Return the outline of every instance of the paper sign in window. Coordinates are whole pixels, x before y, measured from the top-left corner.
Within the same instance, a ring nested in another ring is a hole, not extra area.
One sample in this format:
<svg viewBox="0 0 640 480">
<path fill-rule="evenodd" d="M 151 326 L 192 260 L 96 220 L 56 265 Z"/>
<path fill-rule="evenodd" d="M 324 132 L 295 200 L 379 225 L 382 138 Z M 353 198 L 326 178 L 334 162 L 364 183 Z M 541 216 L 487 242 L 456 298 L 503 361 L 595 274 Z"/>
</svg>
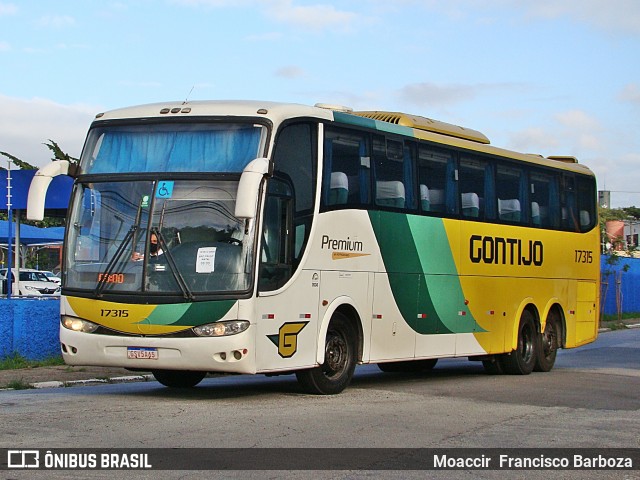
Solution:
<svg viewBox="0 0 640 480">
<path fill-rule="evenodd" d="M 212 273 L 214 270 L 215 259 L 216 253 L 216 247 L 203 247 L 198 249 L 197 253 L 196 266 L 196 273 Z"/>
</svg>

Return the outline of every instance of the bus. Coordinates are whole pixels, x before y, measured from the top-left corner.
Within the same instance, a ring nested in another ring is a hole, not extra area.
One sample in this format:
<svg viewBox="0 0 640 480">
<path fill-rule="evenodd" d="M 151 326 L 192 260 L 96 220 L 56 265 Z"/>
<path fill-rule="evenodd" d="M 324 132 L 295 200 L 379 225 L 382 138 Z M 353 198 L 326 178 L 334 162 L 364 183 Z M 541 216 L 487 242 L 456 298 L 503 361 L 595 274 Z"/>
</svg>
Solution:
<svg viewBox="0 0 640 480">
<path fill-rule="evenodd" d="M 75 179 L 67 219 L 62 276 L 60 343 L 66 364 L 122 367 L 135 371 L 150 371 L 162 385 L 178 388 L 194 387 L 209 373 L 295 375 L 306 392 L 336 395 L 349 385 L 357 364 L 377 364 L 383 372 L 430 370 L 440 358 L 463 357 L 482 363 L 489 374 L 521 374 L 552 370 L 558 349 L 578 347 L 596 339 L 599 296 L 599 235 L 594 174 L 574 158 L 517 153 L 492 146 L 486 136 L 475 130 L 400 112 L 358 111 L 335 105 L 308 106 L 268 102 L 192 101 L 135 106 L 98 114 L 91 124 L 79 162 L 55 161 L 39 170 L 29 190 L 28 217 L 42 218 L 46 192 L 53 177 L 67 174 Z"/>
</svg>

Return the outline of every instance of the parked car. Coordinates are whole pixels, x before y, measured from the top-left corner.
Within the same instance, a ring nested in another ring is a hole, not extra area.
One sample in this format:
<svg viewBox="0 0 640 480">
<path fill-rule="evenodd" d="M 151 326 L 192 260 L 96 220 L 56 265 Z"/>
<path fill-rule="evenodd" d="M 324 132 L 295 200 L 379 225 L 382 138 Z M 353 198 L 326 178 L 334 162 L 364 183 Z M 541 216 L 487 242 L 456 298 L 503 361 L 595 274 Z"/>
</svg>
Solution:
<svg viewBox="0 0 640 480">
<path fill-rule="evenodd" d="M 50 271 L 44 271 L 40 270 L 41 273 L 45 274 L 45 275 L 49 281 L 56 283 L 57 285 L 61 285 L 61 278 Z"/>
<path fill-rule="evenodd" d="M 18 294 L 28 296 L 39 296 L 50 295 L 48 296 L 60 295 L 61 288 L 58 284 L 49 280 L 44 273 L 33 269 L 19 269 Z M 6 277 L 8 269 L 4 268 L 0 270 L 0 276 L 2 280 L 3 293 L 6 293 L 7 287 Z M 14 285 L 16 280 L 15 273 L 16 269 L 12 269 L 12 285 Z"/>
</svg>

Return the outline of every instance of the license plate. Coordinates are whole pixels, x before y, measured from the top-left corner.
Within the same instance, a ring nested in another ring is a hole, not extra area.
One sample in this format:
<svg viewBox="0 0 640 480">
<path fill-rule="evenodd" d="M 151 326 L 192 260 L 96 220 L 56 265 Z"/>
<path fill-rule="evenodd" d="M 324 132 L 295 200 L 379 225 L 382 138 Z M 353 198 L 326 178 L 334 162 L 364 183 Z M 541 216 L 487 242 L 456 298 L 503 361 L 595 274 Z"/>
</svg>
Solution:
<svg viewBox="0 0 640 480">
<path fill-rule="evenodd" d="M 157 348 L 147 347 L 127 347 L 127 357 L 130 359 L 146 359 L 157 360 L 159 357 Z"/>
</svg>

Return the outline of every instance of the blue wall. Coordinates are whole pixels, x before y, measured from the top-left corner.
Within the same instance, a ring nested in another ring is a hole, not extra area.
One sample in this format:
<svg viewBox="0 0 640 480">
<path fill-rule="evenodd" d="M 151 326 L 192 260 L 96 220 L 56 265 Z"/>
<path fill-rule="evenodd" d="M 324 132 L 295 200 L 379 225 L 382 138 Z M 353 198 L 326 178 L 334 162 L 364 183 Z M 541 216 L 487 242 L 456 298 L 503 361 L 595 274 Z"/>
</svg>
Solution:
<svg viewBox="0 0 640 480">
<path fill-rule="evenodd" d="M 4 358 L 15 352 L 30 360 L 40 360 L 60 354 L 59 337 L 60 313 L 60 301 L 58 296 L 57 298 L 35 299 L 0 299 L 0 358 Z"/>
<path fill-rule="evenodd" d="M 640 259 L 619 257 L 617 265 L 606 265 L 607 257 L 603 256 L 601 266 L 602 276 L 601 299 L 604 308 L 603 312 L 606 314 L 617 314 L 616 297 L 615 272 L 621 272 L 622 313 L 631 313 L 640 312 Z M 628 270 L 624 273 L 623 269 L 625 265 L 629 266 Z M 608 282 L 608 287 L 604 284 Z"/>
</svg>

